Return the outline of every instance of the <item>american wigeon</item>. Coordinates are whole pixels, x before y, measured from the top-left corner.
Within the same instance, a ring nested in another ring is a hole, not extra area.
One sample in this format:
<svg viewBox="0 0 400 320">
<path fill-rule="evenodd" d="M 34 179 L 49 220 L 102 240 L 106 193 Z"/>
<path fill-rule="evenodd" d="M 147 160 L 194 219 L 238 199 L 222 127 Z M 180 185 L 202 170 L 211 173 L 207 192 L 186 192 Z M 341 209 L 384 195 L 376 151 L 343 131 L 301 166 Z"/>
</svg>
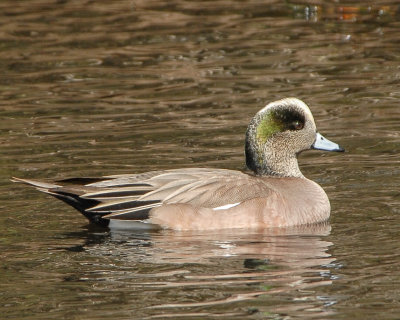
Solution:
<svg viewBox="0 0 400 320">
<path fill-rule="evenodd" d="M 270 103 L 256 114 L 250 122 L 246 133 L 245 144 L 246 165 L 251 172 L 244 172 L 222 169 L 194 168 L 154 171 L 138 174 L 115 175 L 98 178 L 74 178 L 49 183 L 25 179 L 14 178 L 14 181 L 24 182 L 67 203 L 82 213 L 91 222 L 105 226 L 121 228 L 170 228 L 180 230 L 200 230 L 230 228 L 255 228 L 284 227 L 315 223 L 327 220 L 330 214 L 330 203 L 324 190 L 316 183 L 304 177 L 298 166 L 297 155 L 304 150 L 315 149 L 330 151 L 345 151 L 336 144 L 326 139 L 316 131 L 316 126 L 311 112 L 305 103 L 295 98 L 288 98 Z"/>
</svg>

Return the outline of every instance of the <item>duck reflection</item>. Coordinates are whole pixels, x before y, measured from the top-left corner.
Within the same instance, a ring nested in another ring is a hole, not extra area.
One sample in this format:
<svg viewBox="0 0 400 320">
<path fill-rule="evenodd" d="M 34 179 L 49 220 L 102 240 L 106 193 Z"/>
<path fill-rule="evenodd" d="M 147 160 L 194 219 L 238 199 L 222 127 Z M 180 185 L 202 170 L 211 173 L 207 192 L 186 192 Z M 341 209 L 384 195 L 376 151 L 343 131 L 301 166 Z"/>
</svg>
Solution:
<svg viewBox="0 0 400 320">
<path fill-rule="evenodd" d="M 155 263 L 213 263 L 213 259 L 227 257 L 239 257 L 244 259 L 244 267 L 250 269 L 259 268 L 263 261 L 268 264 L 277 263 L 298 268 L 303 267 L 309 267 L 328 264 L 334 260 L 327 250 L 333 244 L 325 239 L 330 233 L 331 227 L 328 223 L 305 226 L 259 230 L 230 229 L 213 232 L 190 231 L 180 232 L 164 230 L 158 232 L 113 230 L 108 232 L 100 232 L 96 229 L 89 230 L 85 244 L 68 249 L 72 251 L 87 251 L 96 255 L 106 254 L 108 256 L 112 255 L 116 258 L 121 257 L 125 260 Z"/>
<path fill-rule="evenodd" d="M 335 265 L 335 258 L 328 252 L 333 243 L 326 239 L 332 229 L 328 223 L 290 228 L 269 229 L 260 231 L 238 230 L 221 230 L 217 233 L 203 232 L 180 232 L 164 230 L 158 232 L 120 231 L 100 232 L 94 229 L 86 233 L 87 239 L 82 246 L 69 248 L 70 251 L 84 252 L 91 257 L 95 256 L 98 263 L 104 259 L 104 263 L 98 264 L 100 270 L 81 270 L 83 278 L 96 282 L 97 289 L 101 291 L 120 290 L 123 282 L 123 290 L 135 293 L 137 300 L 143 294 L 142 304 L 149 308 L 148 314 L 157 317 L 161 308 L 163 317 L 167 315 L 173 316 L 184 310 L 190 313 L 191 308 L 207 308 L 206 316 L 213 315 L 213 306 L 217 310 L 222 305 L 243 302 L 258 312 L 269 312 L 307 315 L 310 309 L 314 315 L 323 317 L 331 313 L 326 307 L 336 303 L 333 298 L 315 293 L 318 288 L 331 284 L 334 278 L 330 271 Z M 188 291 L 196 296 L 205 290 L 211 295 L 207 298 L 195 298 L 196 302 L 182 301 L 178 292 Z M 148 299 L 148 292 L 154 290 L 164 293 L 164 298 L 156 303 Z M 270 303 L 265 304 L 265 298 L 270 299 L 278 299 L 272 307 Z"/>
</svg>

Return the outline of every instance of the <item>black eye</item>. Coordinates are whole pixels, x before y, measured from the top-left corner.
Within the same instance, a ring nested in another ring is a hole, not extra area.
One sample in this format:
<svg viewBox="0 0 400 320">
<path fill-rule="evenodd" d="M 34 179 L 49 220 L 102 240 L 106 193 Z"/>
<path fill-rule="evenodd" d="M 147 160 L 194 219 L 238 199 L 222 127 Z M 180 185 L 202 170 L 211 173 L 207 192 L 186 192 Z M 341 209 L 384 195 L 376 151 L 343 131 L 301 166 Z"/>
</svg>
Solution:
<svg viewBox="0 0 400 320">
<path fill-rule="evenodd" d="M 299 130 L 303 129 L 304 125 L 304 123 L 299 120 L 296 120 L 292 122 L 291 129 L 294 130 Z"/>
</svg>

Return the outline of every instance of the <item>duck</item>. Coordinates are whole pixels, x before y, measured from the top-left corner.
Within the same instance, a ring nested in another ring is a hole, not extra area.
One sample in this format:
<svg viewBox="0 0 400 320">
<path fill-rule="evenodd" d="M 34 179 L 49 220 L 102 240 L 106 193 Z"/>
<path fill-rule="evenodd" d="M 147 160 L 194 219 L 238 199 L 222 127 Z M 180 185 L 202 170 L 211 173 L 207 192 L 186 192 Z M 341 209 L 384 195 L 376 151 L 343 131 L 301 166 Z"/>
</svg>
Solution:
<svg viewBox="0 0 400 320">
<path fill-rule="evenodd" d="M 291 227 L 326 222 L 329 218 L 331 209 L 328 197 L 322 187 L 302 174 L 298 164 L 298 155 L 302 152 L 310 149 L 338 152 L 345 151 L 339 145 L 327 139 L 318 132 L 312 113 L 306 103 L 296 98 L 285 98 L 267 104 L 251 119 L 246 131 L 244 147 L 246 170 L 242 171 L 237 170 L 210 168 L 185 168 L 153 171 L 141 173 L 112 175 L 92 178 L 79 177 L 48 182 L 13 177 L 13 182 L 21 182 L 29 185 L 66 203 L 79 211 L 92 223 L 112 229 L 162 229 L 185 230 L 210 230 L 244 228 L 257 229 Z"/>
</svg>

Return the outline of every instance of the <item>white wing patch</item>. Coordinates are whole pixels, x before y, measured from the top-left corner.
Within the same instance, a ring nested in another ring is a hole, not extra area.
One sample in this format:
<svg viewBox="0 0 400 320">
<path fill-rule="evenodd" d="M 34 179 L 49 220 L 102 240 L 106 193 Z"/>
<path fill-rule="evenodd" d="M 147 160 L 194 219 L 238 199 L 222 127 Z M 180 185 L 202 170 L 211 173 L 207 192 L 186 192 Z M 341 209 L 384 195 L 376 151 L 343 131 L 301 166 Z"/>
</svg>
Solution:
<svg viewBox="0 0 400 320">
<path fill-rule="evenodd" d="M 231 204 L 227 204 L 219 207 L 213 208 L 213 210 L 222 210 L 231 208 L 236 206 L 240 204 L 240 202 L 236 202 L 238 203 Z"/>
</svg>

